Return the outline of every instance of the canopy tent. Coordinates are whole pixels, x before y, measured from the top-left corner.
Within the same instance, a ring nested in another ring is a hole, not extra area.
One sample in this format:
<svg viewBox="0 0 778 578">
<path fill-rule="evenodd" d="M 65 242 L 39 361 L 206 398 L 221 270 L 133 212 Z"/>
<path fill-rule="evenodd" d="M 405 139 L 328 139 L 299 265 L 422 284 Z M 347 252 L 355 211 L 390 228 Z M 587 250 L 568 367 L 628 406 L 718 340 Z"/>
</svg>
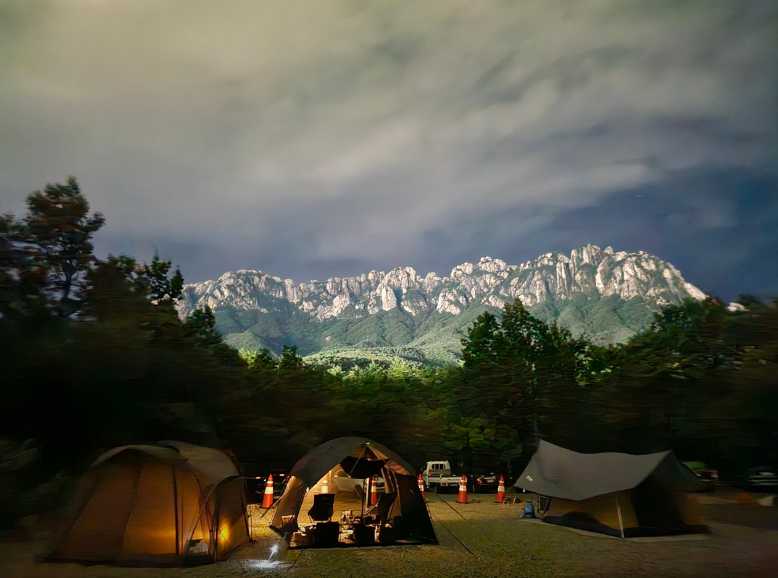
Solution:
<svg viewBox="0 0 778 578">
<path fill-rule="evenodd" d="M 693 490 L 698 482 L 692 473 L 679 462 L 671 451 L 639 455 L 612 452 L 588 454 L 580 453 L 541 440 L 538 449 L 516 482 L 516 487 L 550 498 L 550 505 L 543 514 L 544 521 L 623 536 L 655 535 L 702 531 L 706 529 L 684 492 Z"/>
<path fill-rule="evenodd" d="M 234 548 L 249 541 L 243 482 L 233 461 L 224 451 L 173 441 L 166 441 L 151 445 L 130 445 L 114 448 L 98 457 L 81 479 L 62 528 L 55 541 L 49 559 L 58 560 L 156 566 L 208 562 L 225 559 Z"/>
<path fill-rule="evenodd" d="M 385 521 L 393 526 L 399 540 L 427 543 L 437 543 L 426 505 L 418 488 L 414 469 L 398 455 L 379 443 L 360 437 L 342 437 L 324 443 L 310 451 L 293 466 L 285 491 L 277 505 L 270 527 L 283 535 L 289 535 L 302 527 L 317 523 L 310 515 L 317 494 L 330 494 L 334 496 L 333 512 L 337 515 L 355 514 L 360 515 L 364 513 L 369 485 L 365 479 L 374 476 L 381 476 L 385 482 L 379 504 L 385 511 Z"/>
</svg>

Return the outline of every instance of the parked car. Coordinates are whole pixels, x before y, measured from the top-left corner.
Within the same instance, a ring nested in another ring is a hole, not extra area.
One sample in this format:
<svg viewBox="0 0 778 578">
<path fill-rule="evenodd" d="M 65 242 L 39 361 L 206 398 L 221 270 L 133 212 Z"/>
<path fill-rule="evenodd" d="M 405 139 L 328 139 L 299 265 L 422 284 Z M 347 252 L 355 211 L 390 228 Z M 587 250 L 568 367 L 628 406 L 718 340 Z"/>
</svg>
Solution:
<svg viewBox="0 0 778 578">
<path fill-rule="evenodd" d="M 494 472 L 476 475 L 474 483 L 475 491 L 477 492 L 488 491 L 492 491 L 496 490 L 498 483 L 499 475 Z"/>
<path fill-rule="evenodd" d="M 365 479 L 359 478 L 353 478 L 344 472 L 334 474 L 334 480 L 335 488 L 330 488 L 331 491 L 336 490 L 342 492 L 354 492 L 361 495 L 363 491 L 368 491 L 368 487 Z M 379 493 L 384 492 L 385 484 L 384 478 L 380 476 L 377 476 L 372 479 Z"/>
<path fill-rule="evenodd" d="M 712 491 L 716 488 L 719 478 L 719 474 L 718 470 L 708 467 L 704 462 L 698 461 L 685 461 L 681 463 L 690 470 L 695 476 L 699 483 L 693 491 L 699 492 Z"/>
<path fill-rule="evenodd" d="M 344 472 L 340 473 L 335 473 L 333 477 L 334 488 L 330 488 L 330 491 L 345 492 L 355 492 L 361 495 L 361 494 L 365 487 L 365 479 L 353 478 Z"/>
<path fill-rule="evenodd" d="M 437 461 L 428 461 L 423 472 L 423 477 L 426 488 L 437 491 L 454 490 L 458 489 L 460 477 L 452 474 L 449 461 L 439 460 Z"/>
<path fill-rule="evenodd" d="M 704 462 L 698 461 L 686 461 L 688 462 L 683 462 L 694 474 L 703 479 L 718 481 L 719 477 L 719 473 L 718 470 L 708 467 Z"/>
<path fill-rule="evenodd" d="M 752 489 L 773 489 L 778 487 L 778 468 L 771 466 L 758 466 L 748 469 L 745 473 L 742 480 L 744 485 Z"/>
</svg>

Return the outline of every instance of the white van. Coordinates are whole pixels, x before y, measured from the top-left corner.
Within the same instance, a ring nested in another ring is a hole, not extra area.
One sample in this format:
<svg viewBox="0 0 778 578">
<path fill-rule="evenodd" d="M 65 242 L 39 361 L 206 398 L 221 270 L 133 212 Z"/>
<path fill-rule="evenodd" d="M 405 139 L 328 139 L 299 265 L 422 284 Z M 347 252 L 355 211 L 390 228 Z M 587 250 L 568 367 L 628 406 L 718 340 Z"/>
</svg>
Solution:
<svg viewBox="0 0 778 578">
<path fill-rule="evenodd" d="M 459 481 L 459 476 L 452 475 L 451 467 L 449 461 L 443 460 L 427 461 L 423 474 L 424 481 L 426 487 L 435 489 L 442 488 L 458 487 Z"/>
</svg>

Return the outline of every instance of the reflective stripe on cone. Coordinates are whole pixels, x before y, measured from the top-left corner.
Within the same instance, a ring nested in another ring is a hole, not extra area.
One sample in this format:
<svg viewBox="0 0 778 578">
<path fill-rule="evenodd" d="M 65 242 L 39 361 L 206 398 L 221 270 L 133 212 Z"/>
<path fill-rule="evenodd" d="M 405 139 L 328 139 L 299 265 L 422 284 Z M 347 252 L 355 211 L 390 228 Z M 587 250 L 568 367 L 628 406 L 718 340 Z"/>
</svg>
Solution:
<svg viewBox="0 0 778 578">
<path fill-rule="evenodd" d="M 467 478 L 465 475 L 461 475 L 459 482 L 459 489 L 457 498 L 456 502 L 464 504 L 468 503 Z"/>
<path fill-rule="evenodd" d="M 503 503 L 505 499 L 505 490 L 504 477 L 500 474 L 498 485 L 496 497 L 496 503 Z"/>
</svg>

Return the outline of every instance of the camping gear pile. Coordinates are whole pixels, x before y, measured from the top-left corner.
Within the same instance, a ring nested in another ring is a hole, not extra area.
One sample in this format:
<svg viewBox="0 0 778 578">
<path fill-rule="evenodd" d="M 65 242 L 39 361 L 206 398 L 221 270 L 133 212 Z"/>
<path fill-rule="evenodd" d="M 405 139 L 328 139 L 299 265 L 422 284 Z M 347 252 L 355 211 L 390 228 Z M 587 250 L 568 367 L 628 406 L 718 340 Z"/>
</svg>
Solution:
<svg viewBox="0 0 778 578">
<path fill-rule="evenodd" d="M 322 547 L 346 545 L 437 543 L 423 497 L 419 489 L 415 469 L 389 449 L 369 439 L 356 437 L 336 438 L 319 446 L 298 461 L 292 469 L 288 485 L 277 505 L 271 528 L 289 539 L 291 547 Z M 384 480 L 383 492 L 378 493 L 376 481 L 379 476 Z M 339 512 L 338 521 L 331 521 L 335 511 Z M 371 496 L 379 496 L 373 505 Z"/>
</svg>

